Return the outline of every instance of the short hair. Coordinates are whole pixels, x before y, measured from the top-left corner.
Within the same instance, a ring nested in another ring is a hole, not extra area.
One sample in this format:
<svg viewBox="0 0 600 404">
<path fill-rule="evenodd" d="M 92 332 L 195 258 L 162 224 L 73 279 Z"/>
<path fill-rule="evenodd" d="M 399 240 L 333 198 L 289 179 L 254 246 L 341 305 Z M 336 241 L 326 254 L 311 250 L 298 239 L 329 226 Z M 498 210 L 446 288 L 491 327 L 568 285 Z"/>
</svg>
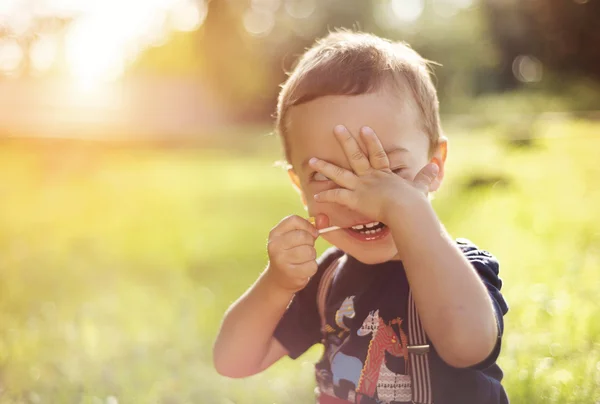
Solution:
<svg viewBox="0 0 600 404">
<path fill-rule="evenodd" d="M 430 154 L 434 150 L 441 135 L 441 127 L 439 115 L 439 103 L 436 90 L 431 78 L 430 62 L 422 57 L 407 44 L 400 42 L 393 42 L 368 33 L 338 30 L 319 40 L 303 54 L 283 85 L 279 95 L 276 116 L 276 131 L 281 137 L 287 161 L 291 161 L 286 137 L 286 115 L 290 108 L 324 96 L 333 95 L 357 95 L 379 91 L 390 83 L 394 89 L 409 89 L 422 117 L 422 128 L 429 138 L 430 144 Z"/>
</svg>

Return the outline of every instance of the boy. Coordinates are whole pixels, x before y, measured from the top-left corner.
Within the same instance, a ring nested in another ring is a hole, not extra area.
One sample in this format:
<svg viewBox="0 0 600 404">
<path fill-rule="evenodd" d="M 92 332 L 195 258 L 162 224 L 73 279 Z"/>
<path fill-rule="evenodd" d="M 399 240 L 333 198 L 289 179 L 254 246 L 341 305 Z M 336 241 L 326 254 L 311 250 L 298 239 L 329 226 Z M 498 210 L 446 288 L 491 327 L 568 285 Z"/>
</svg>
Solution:
<svg viewBox="0 0 600 404">
<path fill-rule="evenodd" d="M 268 244 L 269 264 L 254 285 L 227 311 L 214 347 L 214 361 L 217 372 L 230 377 L 244 377 L 263 371 L 286 354 L 294 359 L 320 341 L 325 348 L 322 358 L 316 365 L 318 403 L 393 403 L 480 404 L 509 402 L 501 385 L 502 372 L 495 362 L 500 350 L 506 304 L 500 292 L 497 260 L 465 240 L 452 241 L 434 213 L 427 194 L 437 190 L 443 178 L 448 145 L 440 128 L 437 97 L 425 60 L 404 44 L 390 42 L 368 34 L 343 31 L 330 34 L 305 53 L 283 87 L 278 102 L 277 127 L 289 166 L 289 174 L 315 224 L 297 216 L 286 217 L 270 231 Z M 334 246 L 317 259 L 314 244 L 322 228 L 338 225 L 339 229 L 321 235 Z"/>
</svg>

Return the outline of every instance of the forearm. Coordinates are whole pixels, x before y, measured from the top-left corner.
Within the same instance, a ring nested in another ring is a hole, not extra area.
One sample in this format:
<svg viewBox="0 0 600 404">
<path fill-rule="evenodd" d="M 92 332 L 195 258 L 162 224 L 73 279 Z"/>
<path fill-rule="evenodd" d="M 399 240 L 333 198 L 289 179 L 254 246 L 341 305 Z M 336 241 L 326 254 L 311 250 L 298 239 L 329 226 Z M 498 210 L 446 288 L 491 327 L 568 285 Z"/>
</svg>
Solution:
<svg viewBox="0 0 600 404">
<path fill-rule="evenodd" d="M 287 291 L 274 285 L 267 269 L 252 286 L 230 307 L 226 313 L 214 346 L 214 360 L 215 366 L 219 372 L 234 377 L 240 377 L 250 375 L 262 370 L 261 365 L 268 352 L 274 331 L 293 295 L 292 291 Z"/>
<path fill-rule="evenodd" d="M 410 213 L 391 219 L 390 227 L 406 272 L 416 305 L 424 328 L 442 358 L 451 365 L 461 367 L 473 365 L 485 359 L 491 352 L 495 344 L 498 332 L 493 306 L 488 293 L 477 273 L 455 243 L 443 228 L 430 204 L 423 202 L 411 207 Z"/>
</svg>

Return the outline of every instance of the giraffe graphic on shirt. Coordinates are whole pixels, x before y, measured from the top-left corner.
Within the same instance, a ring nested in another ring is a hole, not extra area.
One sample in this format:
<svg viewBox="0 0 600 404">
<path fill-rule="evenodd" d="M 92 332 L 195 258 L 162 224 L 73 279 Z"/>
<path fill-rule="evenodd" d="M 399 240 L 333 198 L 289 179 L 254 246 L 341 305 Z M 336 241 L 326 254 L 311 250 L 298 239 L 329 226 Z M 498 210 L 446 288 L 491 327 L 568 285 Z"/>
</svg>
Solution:
<svg viewBox="0 0 600 404">
<path fill-rule="evenodd" d="M 373 397 L 377 394 L 377 398 L 383 403 L 389 403 L 393 401 L 408 401 L 412 400 L 411 380 L 409 375 L 396 374 L 389 369 L 385 362 L 385 353 L 387 352 L 396 357 L 403 357 L 407 365 L 408 363 L 407 337 L 401 328 L 402 319 L 397 318 L 386 324 L 379 315 L 379 310 L 369 313 L 362 326 L 356 333 L 360 336 L 372 335 L 364 366 L 362 370 L 356 391 L 358 395 Z M 400 335 L 399 337 L 391 325 L 398 324 Z"/>
</svg>

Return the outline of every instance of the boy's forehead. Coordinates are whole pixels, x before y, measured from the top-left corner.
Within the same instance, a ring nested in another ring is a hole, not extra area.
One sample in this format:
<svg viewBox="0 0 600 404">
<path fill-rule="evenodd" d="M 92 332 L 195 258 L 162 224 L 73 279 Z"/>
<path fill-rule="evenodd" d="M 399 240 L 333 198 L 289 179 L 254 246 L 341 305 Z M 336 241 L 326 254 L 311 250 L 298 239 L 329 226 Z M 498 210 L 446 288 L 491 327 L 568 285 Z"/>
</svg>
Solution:
<svg viewBox="0 0 600 404">
<path fill-rule="evenodd" d="M 415 107 L 409 102 L 403 100 L 399 97 L 381 93 L 368 93 L 354 96 L 328 96 L 319 98 L 292 108 L 288 112 L 286 128 L 286 137 L 293 165 L 296 170 L 300 169 L 299 165 L 306 159 L 312 157 L 317 157 L 342 163 L 345 158 L 342 150 L 333 133 L 333 129 L 336 125 L 344 124 L 357 139 L 360 129 L 364 126 L 369 126 L 375 130 L 385 150 L 396 148 L 403 148 L 410 149 L 418 144 L 428 141 L 420 128 L 420 115 Z"/>
</svg>

